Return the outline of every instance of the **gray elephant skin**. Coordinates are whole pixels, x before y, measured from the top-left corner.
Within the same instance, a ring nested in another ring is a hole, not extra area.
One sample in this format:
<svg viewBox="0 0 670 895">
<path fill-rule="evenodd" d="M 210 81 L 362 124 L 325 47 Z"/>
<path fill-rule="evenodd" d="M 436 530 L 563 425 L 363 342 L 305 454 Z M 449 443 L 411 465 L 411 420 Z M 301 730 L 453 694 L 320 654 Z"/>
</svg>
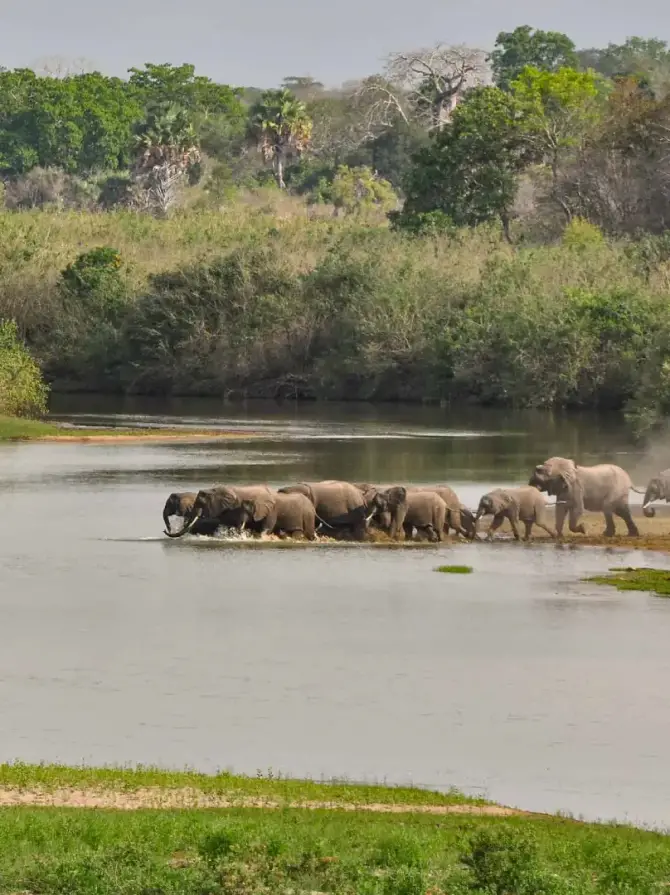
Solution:
<svg viewBox="0 0 670 895">
<path fill-rule="evenodd" d="M 656 514 L 656 510 L 648 505 L 655 501 L 663 500 L 667 503 L 670 502 L 670 469 L 666 469 L 650 480 L 646 489 L 643 501 L 643 513 L 648 518 L 653 518 Z"/>
<path fill-rule="evenodd" d="M 315 540 L 316 534 L 316 513 L 314 505 L 306 496 L 300 493 L 282 493 L 276 492 L 274 496 L 276 517 L 273 533 L 282 536 L 288 536 L 293 538 L 301 536 L 311 541 Z M 242 500 L 242 509 L 244 516 L 243 528 L 252 522 L 255 509 L 255 501 Z"/>
<path fill-rule="evenodd" d="M 165 526 L 165 533 L 169 535 L 173 534 L 169 517 L 179 517 L 183 520 L 190 518 L 197 495 L 197 492 L 174 492 L 168 498 L 163 509 L 163 518 Z M 219 526 L 218 520 L 208 520 L 200 519 L 195 521 L 190 530 L 192 534 L 213 536 Z M 182 520 L 182 529 L 185 524 Z"/>
<path fill-rule="evenodd" d="M 473 539 L 475 535 L 475 514 L 462 504 L 453 489 L 447 485 L 422 486 L 376 485 L 365 483 L 359 483 L 355 486 L 368 495 L 377 494 L 376 498 L 368 499 L 371 507 L 376 505 L 377 509 L 373 518 L 373 524 L 380 529 L 389 532 L 391 528 L 391 508 L 380 506 L 380 504 L 389 501 L 397 507 L 401 502 L 397 488 L 404 487 L 407 494 L 417 492 L 434 493 L 439 495 L 447 507 L 443 534 L 448 535 L 451 529 L 468 539 Z M 411 536 L 413 528 L 407 525 L 406 535 Z"/>
<path fill-rule="evenodd" d="M 327 535 L 329 529 L 335 531 L 351 528 L 354 539 L 362 541 L 366 538 L 369 512 L 367 502 L 362 492 L 351 483 L 341 481 L 327 480 L 329 481 L 299 483 L 283 487 L 277 493 L 282 494 L 301 494 L 308 498 L 315 510 L 317 521 L 325 526 Z M 370 499 L 375 496 L 370 494 Z"/>
<path fill-rule="evenodd" d="M 629 491 L 634 489 L 628 473 L 617 465 L 605 464 L 586 467 L 577 465 L 573 460 L 554 456 L 536 467 L 528 483 L 557 498 L 556 511 L 556 526 L 558 537 L 562 535 L 565 518 L 569 513 L 569 528 L 571 532 L 586 534 L 584 526 L 579 520 L 584 511 L 603 512 L 606 523 L 604 537 L 611 537 L 615 535 L 614 515 L 619 516 L 626 524 L 629 536 L 639 536 L 639 531 L 631 515 L 629 504 Z"/>
<path fill-rule="evenodd" d="M 492 540 L 495 532 L 503 523 L 505 519 L 509 520 L 515 540 L 520 540 L 518 521 L 524 522 L 525 531 L 523 540 L 529 541 L 534 524 L 546 531 L 551 537 L 556 538 L 556 532 L 552 530 L 546 522 L 547 502 L 543 495 L 536 487 L 526 486 L 515 489 L 496 489 L 486 494 L 481 498 L 475 519 L 476 526 L 482 516 L 493 515 L 493 520 L 490 526 L 487 537 Z"/>
<path fill-rule="evenodd" d="M 167 534 L 173 538 L 180 537 L 190 531 L 199 520 L 214 522 L 219 526 L 239 529 L 244 525 L 257 534 L 272 533 L 276 522 L 276 509 L 275 494 L 266 486 L 221 486 L 199 490 L 189 515 L 185 517 L 185 524 L 180 532 Z M 242 504 L 246 500 L 253 508 L 251 512 L 243 509 Z"/>
<path fill-rule="evenodd" d="M 427 535 L 431 541 L 441 541 L 444 535 L 447 513 L 447 504 L 435 491 L 410 490 L 402 486 L 397 485 L 377 492 L 376 503 L 380 508 L 375 514 L 375 521 L 379 527 L 395 539 L 399 537 L 402 530 L 404 538 L 411 538 L 415 529 Z"/>
</svg>

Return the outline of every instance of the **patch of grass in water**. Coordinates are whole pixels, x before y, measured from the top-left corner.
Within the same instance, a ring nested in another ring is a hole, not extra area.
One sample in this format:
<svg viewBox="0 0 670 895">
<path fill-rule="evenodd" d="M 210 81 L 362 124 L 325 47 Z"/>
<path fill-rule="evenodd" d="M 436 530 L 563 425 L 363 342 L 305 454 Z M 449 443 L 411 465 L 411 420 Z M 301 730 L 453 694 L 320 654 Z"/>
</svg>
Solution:
<svg viewBox="0 0 670 895">
<path fill-rule="evenodd" d="M 463 565 L 443 565 L 436 568 L 435 571 L 442 573 L 451 574 L 469 574 L 473 572 L 473 568 L 469 566 Z"/>
<path fill-rule="evenodd" d="M 670 597 L 670 570 L 666 570 L 626 567 L 628 568 L 610 568 L 611 575 L 596 576 L 584 579 L 589 582 L 613 586 L 622 591 L 639 591 L 650 592 L 663 597 Z"/>
</svg>

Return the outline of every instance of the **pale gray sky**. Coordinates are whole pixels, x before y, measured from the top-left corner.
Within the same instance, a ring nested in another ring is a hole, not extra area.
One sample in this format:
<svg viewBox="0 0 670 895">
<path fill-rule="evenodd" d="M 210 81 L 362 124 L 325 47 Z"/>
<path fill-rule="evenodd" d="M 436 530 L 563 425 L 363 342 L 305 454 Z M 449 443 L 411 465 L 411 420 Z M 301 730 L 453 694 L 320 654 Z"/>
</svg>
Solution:
<svg viewBox="0 0 670 895">
<path fill-rule="evenodd" d="M 44 56 L 85 57 L 106 73 L 124 75 L 129 66 L 151 62 L 193 62 L 201 73 L 230 84 L 266 87 L 278 84 L 284 76 L 309 74 L 330 86 L 380 70 L 380 61 L 388 52 L 432 44 L 439 41 L 491 48 L 498 32 L 524 24 L 568 33 L 579 46 L 602 46 L 611 41 L 622 42 L 629 34 L 670 40 L 670 0 L 435 0 L 219 0 L 0 0 L 0 65 L 7 67 L 30 66 Z"/>
</svg>

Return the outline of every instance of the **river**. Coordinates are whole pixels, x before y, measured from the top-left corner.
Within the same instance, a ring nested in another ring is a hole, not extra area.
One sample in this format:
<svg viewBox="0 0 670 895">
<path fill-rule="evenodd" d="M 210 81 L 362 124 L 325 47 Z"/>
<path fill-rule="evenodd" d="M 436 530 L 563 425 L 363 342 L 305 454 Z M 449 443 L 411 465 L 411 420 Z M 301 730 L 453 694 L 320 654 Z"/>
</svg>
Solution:
<svg viewBox="0 0 670 895">
<path fill-rule="evenodd" d="M 240 408 L 207 401 L 124 401 L 61 397 L 53 417 L 86 425 L 220 426 L 256 434 L 254 438 L 193 444 L 16 444 L 0 446 L 0 477 L 4 487 L 0 591 L 0 710 L 2 721 L 0 760 L 152 764 L 286 773 L 457 788 L 525 808 L 670 827 L 670 786 L 665 751 L 670 735 L 670 601 L 639 593 L 622 593 L 581 582 L 582 577 L 619 565 L 670 566 L 665 556 L 640 551 L 506 543 L 443 546 L 411 551 L 321 546 L 294 550 L 199 549 L 198 540 L 171 542 L 162 536 L 161 508 L 167 493 L 222 481 L 279 483 L 322 478 L 452 484 L 471 506 L 488 486 L 524 482 L 534 464 L 554 454 L 620 462 L 644 485 L 649 464 L 617 420 L 415 407 L 250 404 Z M 437 561 L 472 565 L 470 576 L 436 575 Z"/>
</svg>

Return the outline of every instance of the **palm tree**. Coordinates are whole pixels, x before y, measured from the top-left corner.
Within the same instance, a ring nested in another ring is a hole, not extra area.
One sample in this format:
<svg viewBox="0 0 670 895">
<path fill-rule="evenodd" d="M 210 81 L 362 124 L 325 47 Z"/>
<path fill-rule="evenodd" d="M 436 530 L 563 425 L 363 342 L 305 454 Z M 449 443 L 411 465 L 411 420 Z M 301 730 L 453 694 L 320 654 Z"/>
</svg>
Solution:
<svg viewBox="0 0 670 895">
<path fill-rule="evenodd" d="M 286 159 L 292 155 L 300 155 L 308 145 L 311 137 L 312 125 L 305 104 L 296 98 L 289 90 L 283 89 L 265 91 L 250 110 L 249 127 L 249 137 L 260 149 L 266 162 L 271 162 L 279 188 L 284 190 L 285 186 L 283 175 Z"/>
<path fill-rule="evenodd" d="M 135 136 L 136 159 L 134 169 L 135 179 L 145 191 L 146 205 L 165 216 L 176 201 L 179 187 L 187 171 L 201 159 L 197 137 L 187 110 L 179 106 L 170 104 L 156 107 L 149 112 L 145 121 L 138 129 Z"/>
</svg>

